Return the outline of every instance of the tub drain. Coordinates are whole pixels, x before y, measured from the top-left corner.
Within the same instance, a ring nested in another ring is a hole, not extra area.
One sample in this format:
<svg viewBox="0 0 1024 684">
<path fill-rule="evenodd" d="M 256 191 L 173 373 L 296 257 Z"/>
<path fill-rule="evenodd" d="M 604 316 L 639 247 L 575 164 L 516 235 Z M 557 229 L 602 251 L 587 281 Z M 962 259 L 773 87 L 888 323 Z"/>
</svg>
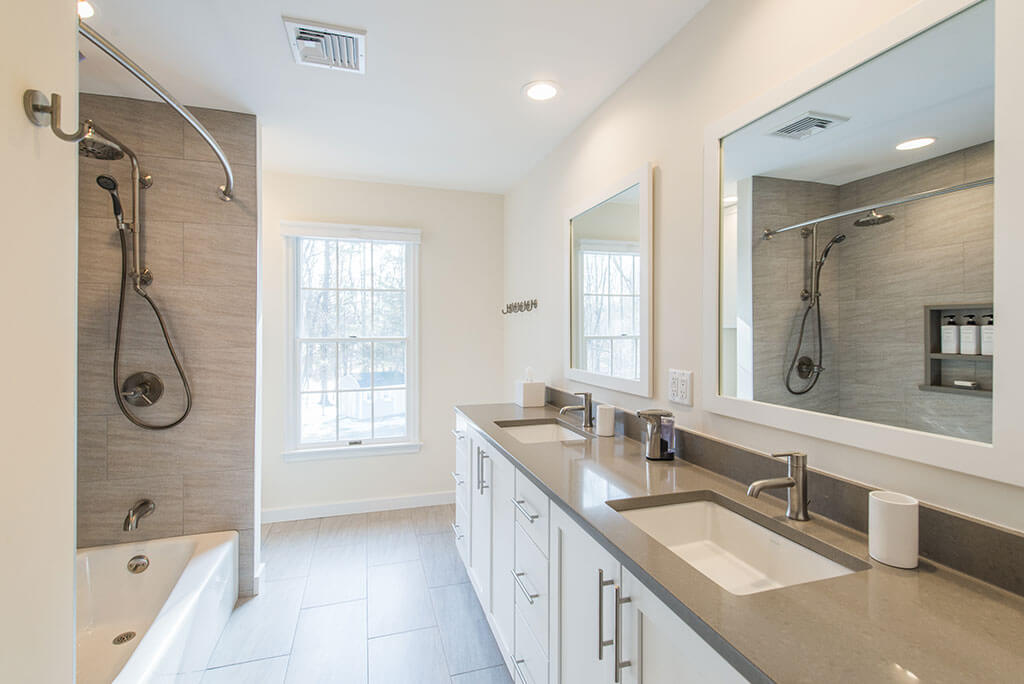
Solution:
<svg viewBox="0 0 1024 684">
<path fill-rule="evenodd" d="M 132 631 L 127 631 L 116 636 L 111 642 L 115 645 L 121 645 L 126 643 L 133 639 L 136 635 L 136 632 Z"/>
</svg>

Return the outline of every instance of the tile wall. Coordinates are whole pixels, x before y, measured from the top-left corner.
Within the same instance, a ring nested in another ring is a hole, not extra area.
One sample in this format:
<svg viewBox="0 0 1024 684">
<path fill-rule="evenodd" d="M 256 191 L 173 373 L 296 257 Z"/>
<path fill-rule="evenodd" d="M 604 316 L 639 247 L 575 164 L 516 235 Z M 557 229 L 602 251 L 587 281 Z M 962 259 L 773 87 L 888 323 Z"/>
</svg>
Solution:
<svg viewBox="0 0 1024 684">
<path fill-rule="evenodd" d="M 128 422 L 115 404 L 111 376 L 120 276 L 120 249 L 108 194 L 96 185 L 96 176 L 105 172 L 117 178 L 128 219 L 131 193 L 128 162 L 80 158 L 79 209 L 79 368 L 78 543 L 80 547 L 227 529 L 240 531 L 240 592 L 252 593 L 255 506 L 254 467 L 258 213 L 256 116 L 191 108 L 224 149 L 235 173 L 235 200 L 227 204 L 218 198 L 216 188 L 225 182 L 219 162 L 198 135 L 166 105 L 147 101 L 82 94 L 80 102 L 81 117 L 91 119 L 131 148 L 139 158 L 144 173 L 153 175 L 153 187 L 143 191 L 144 259 L 155 277 L 148 291 L 161 308 L 192 385 L 193 411 L 181 425 L 164 431 L 143 430 Z M 157 373 L 165 383 L 165 394 L 155 407 L 135 409 L 147 422 L 162 422 L 178 416 L 184 405 L 184 394 L 154 316 L 140 297 L 128 292 L 122 350 L 121 380 L 140 369 Z M 158 508 L 134 533 L 123 533 L 121 524 L 130 505 L 140 498 L 153 498 Z"/>
</svg>

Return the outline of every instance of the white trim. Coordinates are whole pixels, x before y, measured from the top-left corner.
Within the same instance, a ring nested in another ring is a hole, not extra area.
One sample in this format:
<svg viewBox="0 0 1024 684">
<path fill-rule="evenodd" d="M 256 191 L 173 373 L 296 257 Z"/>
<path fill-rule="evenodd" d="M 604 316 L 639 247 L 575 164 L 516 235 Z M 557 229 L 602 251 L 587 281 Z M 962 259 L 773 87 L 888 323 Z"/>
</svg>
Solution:
<svg viewBox="0 0 1024 684">
<path fill-rule="evenodd" d="M 564 346 L 564 368 L 566 377 L 571 380 L 645 397 L 652 397 L 653 354 L 653 163 L 648 163 L 599 193 L 566 212 L 564 222 L 565 233 L 563 263 L 567 266 L 564 270 L 563 287 L 564 320 L 569 327 Z M 612 377 L 572 368 L 572 261 L 574 250 L 571 226 L 572 219 L 628 189 L 639 185 L 639 212 L 641 219 L 640 262 L 641 269 L 640 288 L 638 363 L 639 378 L 635 380 Z"/>
<path fill-rule="evenodd" d="M 1024 401 L 1024 392 L 1013 379 L 1024 377 L 1024 367 L 1010 353 L 993 361 L 996 374 L 1004 379 L 993 398 L 993 444 L 988 444 L 787 407 L 719 395 L 719 230 L 721 158 L 720 139 L 974 4 L 978 0 L 923 0 L 871 33 L 831 55 L 781 87 L 706 127 L 704 156 L 703 361 L 702 403 L 705 410 L 734 418 L 1012 484 L 1024 485 L 1024 461 L 1018 453 L 1024 436 L 1015 415 Z M 1016 213 L 1010 204 L 1021 155 L 1013 140 L 1005 138 L 1003 131 L 1013 132 L 1014 98 L 1020 98 L 1020 90 L 1013 66 L 1019 52 L 1010 41 L 1000 41 L 1001 27 L 1011 25 L 1017 10 L 1012 3 L 996 2 L 996 126 L 999 143 L 995 174 L 1003 179 L 995 188 L 995 301 L 1015 302 L 1014 292 L 1021 290 L 1021 279 L 1011 266 L 1016 247 L 1021 244 L 1011 223 Z M 1004 349 L 1016 349 L 1024 340 L 1024 329 L 1011 307 L 1002 309 L 1003 326 L 999 334 Z"/>
<path fill-rule="evenodd" d="M 363 445 L 344 446 L 340 447 L 294 449 L 282 452 L 282 459 L 287 462 L 294 462 L 326 460 L 382 455 L 417 453 L 421 450 L 422 442 L 397 442 L 395 443 L 374 443 Z"/>
<path fill-rule="evenodd" d="M 314 222 L 281 221 L 281 234 L 287 237 L 307 237 L 359 239 L 398 242 L 404 242 L 420 244 L 422 230 L 409 228 Z"/>
<path fill-rule="evenodd" d="M 344 457 L 341 452 L 351 450 L 351 456 L 364 456 L 376 453 L 411 453 L 419 449 L 395 452 L 396 445 L 419 444 L 420 430 L 419 415 L 421 408 L 419 373 L 420 362 L 419 327 L 420 292 L 419 271 L 419 238 L 421 231 L 417 229 L 281 221 L 285 245 L 285 286 L 287 290 L 285 319 L 286 337 L 286 374 L 284 442 L 286 448 L 281 457 L 286 461 L 302 461 Z M 297 261 L 295 246 L 298 239 L 311 237 L 333 239 L 358 239 L 371 241 L 402 242 L 406 243 L 406 336 L 394 339 L 406 341 L 406 383 L 404 388 L 407 397 L 406 434 L 400 442 L 382 440 L 358 445 L 331 444 L 320 447 L 299 444 L 299 400 L 296 392 L 299 361 L 296 354 L 296 314 L 298 310 Z M 295 233 L 288 228 L 296 230 L 310 228 L 315 234 Z M 370 447 L 382 447 L 377 452 Z M 407 239 L 396 239 L 403 234 Z M 314 456 L 315 451 L 323 455 Z"/>
<path fill-rule="evenodd" d="M 307 506 L 266 509 L 262 510 L 264 523 L 282 522 L 378 511 L 393 510 L 450 504 L 455 502 L 454 491 L 440 492 L 389 498 L 368 499 Z"/>
</svg>

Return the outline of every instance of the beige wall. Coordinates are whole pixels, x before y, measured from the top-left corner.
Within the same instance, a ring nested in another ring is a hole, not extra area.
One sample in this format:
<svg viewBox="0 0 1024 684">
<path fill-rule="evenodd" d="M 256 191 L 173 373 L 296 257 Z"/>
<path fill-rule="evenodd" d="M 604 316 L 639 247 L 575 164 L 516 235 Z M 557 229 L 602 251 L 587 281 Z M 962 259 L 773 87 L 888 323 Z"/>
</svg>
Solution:
<svg viewBox="0 0 1024 684">
<path fill-rule="evenodd" d="M 449 497 L 453 487 L 451 477 L 453 405 L 498 400 L 502 395 L 502 196 L 302 176 L 266 172 L 263 178 L 264 237 L 263 242 L 263 392 L 262 396 L 263 510 L 267 519 L 322 515 L 359 508 L 439 500 Z M 423 232 L 419 263 L 420 393 L 421 452 L 295 462 L 283 461 L 287 390 L 285 383 L 285 240 L 280 231 L 280 222 L 289 220 L 416 228 Z"/>
<path fill-rule="evenodd" d="M 77 87 L 76 20 L 74 3 L 69 0 L 38 0 L 5 5 L 5 20 L 26 30 L 11 31 L 0 45 L 0 130 L 0 197 L 3 205 L 4 249 L 0 251 L 0 304 L 7 329 L 0 339 L 0 372 L 5 390 L 0 397 L 0 430 L 4 468 L 0 484 L 0 534 L 3 561 L 0 565 L 0 680 L 7 682 L 72 682 L 74 661 L 75 372 L 76 154 L 74 146 L 57 139 L 48 128 L 34 128 L 23 111 L 21 96 L 29 88 L 63 95 L 65 128 L 75 121 Z"/>
<path fill-rule="evenodd" d="M 505 289 L 507 298 L 538 298 L 543 305 L 531 316 L 510 317 L 506 322 L 505 349 L 506 389 L 528 364 L 547 381 L 576 390 L 593 389 L 595 399 L 634 409 L 661 405 L 674 411 L 680 424 L 751 447 L 768 450 L 801 449 L 808 452 L 813 466 L 836 474 L 913 494 L 932 502 L 1024 530 L 1020 488 L 721 416 L 702 410 L 699 397 L 693 409 L 667 403 L 667 368 L 699 370 L 703 351 L 700 323 L 702 317 L 703 145 L 706 126 L 800 74 L 808 64 L 829 55 L 912 6 L 913 0 L 868 0 L 856 3 L 821 3 L 810 0 L 715 0 L 526 177 L 506 198 L 505 253 Z M 565 211 L 646 161 L 656 162 L 655 189 L 655 397 L 646 399 L 565 381 L 562 363 L 566 331 L 562 307 L 543 304 L 563 300 Z M 997 84 L 997 119 L 1019 96 L 1012 81 Z M 1014 72 L 1008 52 L 996 52 L 1008 75 Z M 1009 144 L 1014 132 L 1000 133 L 1000 145 Z M 996 11 L 1012 14 L 1012 8 L 999 4 Z M 697 386 L 713 380 L 696 376 Z"/>
<path fill-rule="evenodd" d="M 258 209 L 256 179 L 257 135 L 256 116 L 195 108 L 194 112 L 223 147 L 235 173 L 235 200 L 226 204 L 217 197 L 216 188 L 224 182 L 221 167 L 207 147 L 177 114 L 162 103 L 82 94 L 80 111 L 136 152 L 144 173 L 153 174 L 153 187 L 143 191 L 143 250 L 155 280 L 147 290 L 161 309 L 191 383 L 194 407 L 182 425 L 155 432 L 132 425 L 117 408 L 110 378 L 120 279 L 120 249 L 108 195 L 94 182 L 99 173 L 110 173 L 119 181 L 126 214 L 130 213 L 130 181 L 128 161 L 107 162 L 83 158 L 79 161 L 79 460 L 78 543 L 79 547 L 229 529 L 240 531 L 240 593 L 250 593 L 253 579 L 255 388 L 256 362 Z M 181 384 L 154 317 L 144 300 L 130 291 L 127 296 L 120 380 L 142 369 L 159 374 L 166 392 L 154 407 L 133 409 L 146 422 L 166 423 L 179 416 L 186 402 Z M 121 527 L 126 510 L 139 498 L 154 499 L 157 509 L 134 533 L 124 533 Z"/>
</svg>

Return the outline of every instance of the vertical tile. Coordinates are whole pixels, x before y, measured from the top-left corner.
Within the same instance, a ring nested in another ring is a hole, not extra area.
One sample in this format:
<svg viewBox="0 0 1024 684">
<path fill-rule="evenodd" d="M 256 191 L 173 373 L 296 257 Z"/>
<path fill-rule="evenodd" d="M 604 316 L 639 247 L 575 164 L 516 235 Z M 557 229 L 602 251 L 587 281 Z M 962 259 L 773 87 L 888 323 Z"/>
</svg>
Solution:
<svg viewBox="0 0 1024 684">
<path fill-rule="evenodd" d="M 210 659 L 209 668 L 286 655 L 290 653 L 301 604 L 304 580 L 299 579 L 264 582 L 260 595 L 241 601 L 232 614 Z"/>
<path fill-rule="evenodd" d="M 452 531 L 437 534 L 421 535 L 418 539 L 422 564 L 428 586 L 433 587 L 468 582 L 466 571 L 456 548 Z"/>
<path fill-rule="evenodd" d="M 336 516 L 321 519 L 319 534 L 317 541 L 317 547 L 344 546 L 355 544 L 366 544 L 367 538 L 367 514 L 351 514 L 353 515 Z"/>
<path fill-rule="evenodd" d="M 268 538 L 262 547 L 262 559 L 265 564 L 265 579 L 272 580 L 291 578 L 304 578 L 308 575 L 320 520 L 314 519 L 273 524 Z"/>
<path fill-rule="evenodd" d="M 389 564 L 418 559 L 419 552 L 413 520 L 408 509 L 368 513 L 367 518 L 367 547 L 369 565 Z"/>
<path fill-rule="evenodd" d="M 105 480 L 107 475 L 106 450 L 107 446 L 106 435 L 106 424 L 107 418 L 102 416 L 80 416 L 78 420 L 77 461 L 78 479 L 80 483 Z"/>
<path fill-rule="evenodd" d="M 198 224 L 186 223 L 184 227 L 184 279 L 187 284 L 214 287 L 228 287 L 237 285 L 241 274 L 255 283 L 256 273 L 246 273 L 256 261 L 257 252 L 256 225 Z"/>
<path fill-rule="evenodd" d="M 450 673 L 455 674 L 501 665 L 502 657 L 480 605 L 470 583 L 464 583 L 431 589 L 431 598 Z"/>
<path fill-rule="evenodd" d="M 257 120 L 256 115 L 197 107 L 189 107 L 193 113 L 216 140 L 234 167 L 243 165 L 254 166 L 257 162 L 256 156 Z M 190 127 L 185 128 L 184 159 L 214 161 L 218 158 L 205 141 Z"/>
<path fill-rule="evenodd" d="M 450 680 L 439 635 L 437 628 L 428 628 L 369 640 L 369 684 L 449 684 Z"/>
<path fill-rule="evenodd" d="M 202 679 L 202 684 L 284 684 L 289 659 L 288 655 L 274 658 L 270 658 L 259 660 L 207 670 Z"/>
<path fill-rule="evenodd" d="M 251 529 L 254 524 L 254 494 L 253 469 L 204 473 L 199 474 L 185 473 L 183 477 L 184 491 L 184 527 L 194 533 L 232 529 Z"/>
<path fill-rule="evenodd" d="M 363 600 L 301 610 L 295 637 L 286 681 L 293 684 L 308 684 L 334 682 L 341 684 L 358 684 L 367 682 L 367 653 L 366 604 Z"/>
<path fill-rule="evenodd" d="M 367 579 L 366 548 L 364 543 L 343 546 L 317 547 L 313 553 L 303 601 L 304 608 L 367 598 Z"/>
<path fill-rule="evenodd" d="M 165 537 L 179 536 L 183 534 L 182 519 L 183 514 L 182 479 L 180 475 L 169 475 L 87 483 L 87 487 L 80 488 L 78 495 L 78 546 L 83 547 Z M 137 530 L 125 532 L 122 528 L 126 513 L 135 502 L 146 497 L 156 502 L 156 509 L 151 515 L 141 520 Z"/>
<path fill-rule="evenodd" d="M 373 637 L 429 627 L 436 623 L 421 563 L 417 561 L 377 566 L 370 568 L 368 576 L 368 623 L 369 635 Z"/>
</svg>

